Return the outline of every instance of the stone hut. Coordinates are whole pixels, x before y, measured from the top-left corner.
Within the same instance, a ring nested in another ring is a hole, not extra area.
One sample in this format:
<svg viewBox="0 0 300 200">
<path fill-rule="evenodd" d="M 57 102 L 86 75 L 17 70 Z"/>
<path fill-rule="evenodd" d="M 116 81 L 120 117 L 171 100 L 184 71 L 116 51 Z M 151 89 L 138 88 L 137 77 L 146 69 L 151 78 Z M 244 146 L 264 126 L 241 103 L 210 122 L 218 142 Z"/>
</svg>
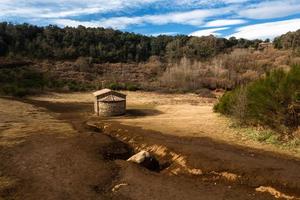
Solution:
<svg viewBox="0 0 300 200">
<path fill-rule="evenodd" d="M 126 95 L 109 89 L 103 89 L 93 93 L 93 94 L 95 98 L 94 103 L 94 107 L 95 113 L 99 116 L 116 116 L 125 114 L 126 110 Z"/>
<path fill-rule="evenodd" d="M 261 42 L 260 44 L 259 42 L 258 49 L 258 50 L 262 50 L 267 49 L 271 47 L 272 47 L 272 43 L 265 42 Z"/>
</svg>

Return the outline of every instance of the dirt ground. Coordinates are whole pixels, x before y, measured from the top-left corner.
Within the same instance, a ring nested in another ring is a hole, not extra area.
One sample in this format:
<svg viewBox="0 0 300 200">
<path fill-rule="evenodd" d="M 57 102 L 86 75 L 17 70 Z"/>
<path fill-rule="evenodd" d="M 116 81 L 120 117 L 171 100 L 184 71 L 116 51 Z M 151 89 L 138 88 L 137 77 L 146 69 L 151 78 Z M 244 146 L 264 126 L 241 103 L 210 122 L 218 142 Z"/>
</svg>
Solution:
<svg viewBox="0 0 300 200">
<path fill-rule="evenodd" d="M 59 119 L 57 115 L 52 115 L 46 109 L 10 99 L 0 99 L 0 107 L 1 113 L 0 118 L 0 161 L 0 198 L 7 199 L 102 199 L 106 197 L 105 190 L 117 174 L 117 166 L 112 162 L 104 161 L 102 155 L 101 148 L 115 142 L 107 136 L 92 133 L 80 134 L 80 130 L 73 127 L 74 124 L 81 125 L 83 119 L 78 116 L 72 119 L 72 122 Z M 65 107 L 64 111 L 67 116 L 68 113 L 67 109 L 74 109 Z"/>
<path fill-rule="evenodd" d="M 213 112 L 213 106 L 217 99 L 199 97 L 198 95 L 192 94 L 160 94 L 152 92 L 126 92 L 127 96 L 127 116 L 123 117 L 110 119 L 112 121 L 116 121 L 122 124 L 131 126 L 140 127 L 144 129 L 158 131 L 162 133 L 175 136 L 200 137 L 208 137 L 217 141 L 226 142 L 232 144 L 279 153 L 300 158 L 300 145 L 287 148 L 278 147 L 277 145 L 264 143 L 251 139 L 248 135 L 249 129 L 243 129 L 232 127 L 233 122 L 229 119 L 225 117 Z M 61 94 L 55 93 L 53 94 L 36 97 L 34 99 L 46 101 L 65 102 L 84 102 L 88 103 L 93 101 L 93 96 L 89 93 L 79 93 Z"/>
<path fill-rule="evenodd" d="M 230 131 L 227 119 L 219 116 L 211 112 L 211 107 L 214 100 L 200 98 L 195 95 L 160 95 L 153 93 L 138 93 L 128 93 L 128 114 L 124 117 L 109 119 L 100 119 L 92 116 L 92 96 L 87 93 L 65 94 L 51 94 L 24 100 L 0 99 L 0 199 L 145 199 L 194 199 L 213 200 L 226 199 L 230 200 L 261 199 L 300 199 L 300 161 L 294 157 L 288 157 L 287 154 L 296 155 L 291 151 L 283 151 L 279 154 L 269 145 L 262 145 L 257 148 L 248 147 L 256 143 L 247 140 L 239 141 Z M 167 161 L 170 163 L 159 173 L 153 172 L 134 164 L 124 161 L 138 145 L 167 148 L 160 152 L 164 156 L 158 157 L 160 162 Z M 87 122 L 98 122 L 103 125 L 103 129 L 94 129 L 86 125 Z M 178 166 L 184 167 L 194 173 L 177 173 Z M 119 156 L 118 152 L 124 152 L 129 154 Z M 217 140 L 221 133 L 225 136 Z M 194 126 L 189 127 L 186 123 Z"/>
</svg>

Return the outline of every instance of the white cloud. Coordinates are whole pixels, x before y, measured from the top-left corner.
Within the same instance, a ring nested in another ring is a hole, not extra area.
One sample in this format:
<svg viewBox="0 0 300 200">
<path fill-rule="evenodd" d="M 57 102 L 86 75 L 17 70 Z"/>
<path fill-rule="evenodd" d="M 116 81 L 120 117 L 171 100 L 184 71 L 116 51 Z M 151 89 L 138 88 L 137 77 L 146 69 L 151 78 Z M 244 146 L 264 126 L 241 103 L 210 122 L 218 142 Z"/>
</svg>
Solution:
<svg viewBox="0 0 300 200">
<path fill-rule="evenodd" d="M 166 14 L 156 15 L 150 15 L 142 17 L 144 21 L 144 22 L 154 24 L 166 24 L 170 23 L 185 24 L 197 26 L 202 25 L 204 20 L 208 17 L 217 16 L 221 14 L 219 13 L 224 13 L 228 12 L 228 9 L 224 8 L 220 8 L 222 9 L 200 9 L 184 12 L 174 12 Z"/>
<path fill-rule="evenodd" d="M 162 32 L 160 33 L 156 33 L 148 34 L 152 36 L 166 35 L 176 35 L 180 33 L 176 32 Z"/>
<path fill-rule="evenodd" d="M 259 38 L 260 39 L 264 39 L 268 38 L 272 39 L 275 37 L 290 31 L 295 31 L 299 29 L 300 27 L 300 19 L 294 19 L 290 20 L 280 21 L 276 22 L 264 23 L 253 25 L 245 26 L 237 29 L 237 32 L 227 37 L 231 37 L 233 36 L 239 38 L 255 39 Z"/>
<path fill-rule="evenodd" d="M 276 0 L 278 1 L 267 1 L 256 4 L 251 5 L 245 8 L 241 8 L 238 13 L 239 15 L 240 16 L 255 19 L 267 19 L 283 17 L 291 15 L 298 13 L 300 13 L 300 1 L 298 0 L 290 0 L 280 1 Z"/>
<path fill-rule="evenodd" d="M 219 20 L 216 20 L 207 22 L 204 26 L 207 27 L 217 27 L 224 26 L 235 25 L 242 24 L 247 22 L 246 20 L 238 19 L 223 19 Z"/>
<path fill-rule="evenodd" d="M 180 24 L 187 24 L 195 26 L 199 26 L 202 25 L 207 17 L 216 16 L 220 13 L 225 13 L 231 11 L 227 9 L 210 9 L 206 10 L 200 9 L 191 11 L 183 12 L 173 12 L 165 14 L 155 15 L 148 15 L 133 17 L 114 17 L 106 19 L 102 19 L 95 21 L 85 22 L 87 21 L 78 21 L 66 19 L 51 20 L 55 23 L 65 26 L 76 26 L 81 25 L 93 27 L 107 27 L 114 28 L 123 29 L 131 25 L 152 24 L 158 25 L 162 25 L 171 23 Z"/>
<path fill-rule="evenodd" d="M 252 21 L 249 19 L 270 19 L 300 14 L 300 0 L 220 0 L 84 0 L 0 0 L 0 21 L 27 22 L 41 25 L 56 24 L 63 26 L 75 26 L 82 25 L 88 27 L 109 27 L 119 29 L 124 29 L 134 25 L 146 25 L 151 24 L 158 25 L 175 24 L 188 25 L 201 28 L 210 28 L 197 31 L 191 34 L 206 35 L 210 34 L 221 35 L 217 32 L 229 28 L 235 25 L 239 25 Z M 256 35 L 259 37 L 269 37 L 283 33 L 287 30 L 295 30 L 300 28 L 296 22 L 287 20 L 285 24 L 277 23 L 270 23 L 247 26 L 238 29 L 236 35 L 251 38 Z M 134 15 L 140 9 L 152 12 L 154 14 L 142 15 Z M 275 32 L 273 33 L 262 26 L 267 26 Z M 105 13 L 113 17 L 103 17 Z M 158 8 L 164 7 L 163 12 Z M 86 15 L 90 15 L 88 20 Z M 292 25 L 296 26 L 293 29 Z M 278 27 L 273 29 L 274 26 Z M 249 29 L 254 28 L 255 30 Z"/>
<path fill-rule="evenodd" d="M 56 19 L 51 22 L 58 25 L 73 27 L 78 27 L 80 25 L 87 27 L 96 28 L 96 27 L 100 27 L 100 26 L 97 22 L 93 21 L 86 22 L 88 21 L 82 22 L 74 20 L 66 19 Z"/>
<path fill-rule="evenodd" d="M 220 28 L 214 28 L 201 30 L 193 32 L 188 35 L 193 36 L 198 36 L 198 37 L 202 36 L 206 36 L 213 35 L 218 36 L 222 34 L 218 33 L 218 31 L 225 30 L 229 28 L 227 27 L 222 27 Z"/>
<path fill-rule="evenodd" d="M 214 6 L 222 4 L 233 4 L 244 3 L 251 0 L 174 0 L 176 1 L 171 1 L 174 5 L 174 3 L 181 6 L 187 6 L 185 7 L 194 6 L 201 6 L 208 5 L 213 7 Z"/>
<path fill-rule="evenodd" d="M 55 1 L 51 0 L 32 0 L 28 1 L 22 0 L 0 0 L 1 5 L 0 8 L 0 16 L 11 16 L 29 18 L 29 17 L 48 18 L 57 18 L 77 16 L 84 15 L 100 13 L 105 13 L 114 11 L 118 11 L 131 8 L 136 8 L 163 0 L 107 0 L 84 0 L 86 1 L 78 0 L 59 0 Z"/>
</svg>

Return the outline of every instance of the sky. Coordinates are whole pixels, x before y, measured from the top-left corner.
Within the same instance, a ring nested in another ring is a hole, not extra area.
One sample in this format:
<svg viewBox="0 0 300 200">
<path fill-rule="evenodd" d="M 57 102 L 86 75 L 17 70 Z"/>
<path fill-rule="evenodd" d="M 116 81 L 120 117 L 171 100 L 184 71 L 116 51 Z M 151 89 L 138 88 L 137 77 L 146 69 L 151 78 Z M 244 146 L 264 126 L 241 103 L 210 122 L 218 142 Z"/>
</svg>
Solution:
<svg viewBox="0 0 300 200">
<path fill-rule="evenodd" d="M 74 27 L 81 25 L 88 27 L 101 27 L 119 29 L 119 30 L 154 36 L 161 35 L 176 35 L 181 34 L 197 36 L 204 36 L 212 34 L 218 37 L 233 37 L 251 39 L 270 39 L 290 31 L 294 31 L 300 29 L 300 0 L 0 0 L 0 21 L 5 21 L 15 23 L 28 23 L 41 26 L 45 26 L 50 24 L 57 25 L 61 27 L 69 26 Z"/>
</svg>

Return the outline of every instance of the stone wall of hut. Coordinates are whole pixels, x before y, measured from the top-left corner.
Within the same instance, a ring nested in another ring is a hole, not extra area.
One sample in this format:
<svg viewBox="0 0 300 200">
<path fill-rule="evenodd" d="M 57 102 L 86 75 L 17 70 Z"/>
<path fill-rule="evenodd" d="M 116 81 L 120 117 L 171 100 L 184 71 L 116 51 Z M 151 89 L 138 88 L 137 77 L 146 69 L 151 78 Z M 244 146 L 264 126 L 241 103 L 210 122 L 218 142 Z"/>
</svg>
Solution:
<svg viewBox="0 0 300 200">
<path fill-rule="evenodd" d="M 126 102 L 124 99 L 124 101 L 106 102 L 99 102 L 95 101 L 95 111 L 97 115 L 97 111 L 99 111 L 98 115 L 101 116 L 116 116 L 125 114 L 126 110 Z M 98 110 L 97 108 L 98 105 Z"/>
</svg>

